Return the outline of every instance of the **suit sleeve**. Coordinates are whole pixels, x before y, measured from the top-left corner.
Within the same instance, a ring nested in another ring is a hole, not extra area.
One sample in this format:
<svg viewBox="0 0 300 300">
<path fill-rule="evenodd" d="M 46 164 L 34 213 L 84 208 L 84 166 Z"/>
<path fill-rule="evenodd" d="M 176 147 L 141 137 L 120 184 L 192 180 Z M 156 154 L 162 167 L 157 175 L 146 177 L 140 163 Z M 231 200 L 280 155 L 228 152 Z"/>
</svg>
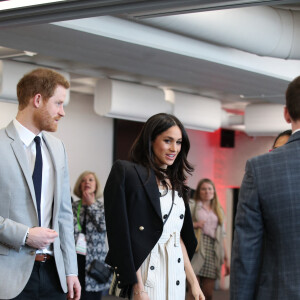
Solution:
<svg viewBox="0 0 300 300">
<path fill-rule="evenodd" d="M 59 233 L 61 249 L 63 256 L 64 263 L 66 274 L 67 275 L 73 274 L 76 275 L 78 274 L 77 265 L 77 258 L 75 249 L 74 234 L 74 225 L 73 220 L 74 220 L 71 201 L 70 190 L 69 175 L 67 159 L 66 153 L 64 151 L 65 159 L 65 165 L 64 172 L 62 180 L 62 190 L 58 222 L 59 226 Z"/>
<path fill-rule="evenodd" d="M 104 201 L 106 225 L 109 248 L 109 251 L 106 260 L 107 264 L 113 267 L 119 279 L 119 287 L 123 288 L 128 285 L 131 285 L 137 282 L 136 272 L 134 262 L 131 245 L 131 241 L 128 218 L 125 188 L 126 180 L 126 170 L 124 165 L 118 160 L 113 166 L 107 181 L 104 191 Z"/>
<path fill-rule="evenodd" d="M 246 170 L 240 191 L 236 217 L 235 222 L 235 226 L 234 239 L 232 251 L 231 272 L 230 280 L 231 294 L 230 300 L 253 300 L 255 297 L 255 293 L 259 272 L 261 260 L 261 254 L 263 239 L 263 222 L 262 215 L 254 170 L 251 161 L 248 161 L 246 165 Z"/>
<path fill-rule="evenodd" d="M 20 251 L 21 247 L 22 247 L 25 240 L 25 236 L 27 232 L 28 228 L 28 226 L 18 223 L 10 219 L 0 216 L 0 246 L 1 244 L 6 247 L 8 248 L 6 249 L 12 248 L 16 250 L 16 251 Z"/>
</svg>

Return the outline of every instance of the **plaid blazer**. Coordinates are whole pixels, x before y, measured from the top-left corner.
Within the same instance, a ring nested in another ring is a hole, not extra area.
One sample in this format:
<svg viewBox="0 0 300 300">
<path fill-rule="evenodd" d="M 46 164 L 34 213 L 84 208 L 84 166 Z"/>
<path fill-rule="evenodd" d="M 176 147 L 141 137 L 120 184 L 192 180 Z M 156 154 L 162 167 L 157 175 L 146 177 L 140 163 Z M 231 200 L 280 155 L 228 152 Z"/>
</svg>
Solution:
<svg viewBox="0 0 300 300">
<path fill-rule="evenodd" d="M 239 196 L 232 252 L 231 273 L 231 300 L 257 299 L 261 300 L 276 299 L 300 299 L 300 132 L 296 132 L 290 138 L 287 144 L 269 153 L 250 159 L 246 165 L 246 169 Z"/>
</svg>

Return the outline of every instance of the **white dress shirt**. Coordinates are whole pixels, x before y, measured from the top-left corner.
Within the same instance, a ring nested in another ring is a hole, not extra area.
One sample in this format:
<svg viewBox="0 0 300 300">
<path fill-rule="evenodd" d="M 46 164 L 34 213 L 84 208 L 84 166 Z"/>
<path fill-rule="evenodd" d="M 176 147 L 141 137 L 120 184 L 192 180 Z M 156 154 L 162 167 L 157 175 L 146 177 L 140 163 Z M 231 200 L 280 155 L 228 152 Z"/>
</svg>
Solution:
<svg viewBox="0 0 300 300">
<path fill-rule="evenodd" d="M 54 169 L 50 154 L 44 141 L 43 138 L 42 132 L 38 135 L 41 139 L 41 149 L 43 162 L 42 177 L 41 203 L 41 227 L 51 228 L 52 210 L 54 194 Z M 33 175 L 36 156 L 36 147 L 34 139 L 36 135 L 25 127 L 14 118 L 13 122 L 17 132 L 23 144 L 24 149 L 27 157 L 30 170 Z M 42 252 L 52 254 L 52 251 L 49 251 L 49 249 L 46 249 Z"/>
<path fill-rule="evenodd" d="M 293 134 L 297 132 L 300 131 L 300 129 L 296 129 L 296 130 L 291 133 Z"/>
</svg>

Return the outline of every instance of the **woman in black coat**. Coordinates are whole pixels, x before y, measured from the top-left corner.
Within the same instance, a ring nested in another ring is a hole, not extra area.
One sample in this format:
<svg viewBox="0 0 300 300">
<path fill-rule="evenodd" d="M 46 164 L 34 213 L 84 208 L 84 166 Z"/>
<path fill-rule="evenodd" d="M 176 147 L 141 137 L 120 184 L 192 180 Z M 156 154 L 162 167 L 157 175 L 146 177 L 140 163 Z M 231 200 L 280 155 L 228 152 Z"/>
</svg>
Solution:
<svg viewBox="0 0 300 300">
<path fill-rule="evenodd" d="M 115 273 L 111 289 L 111 293 L 137 300 L 185 300 L 185 277 L 190 283 L 195 300 L 204 299 L 203 295 L 190 263 L 191 258 L 196 248 L 196 243 L 191 216 L 188 204 L 189 189 L 185 184 L 187 174 L 191 174 L 193 169 L 187 160 L 187 156 L 190 146 L 188 137 L 182 124 L 177 118 L 168 114 L 162 113 L 153 116 L 147 121 L 132 147 L 130 155 L 131 161 L 117 161 L 113 166 L 106 184 L 104 192 L 105 212 L 109 250 L 105 261 L 114 268 Z"/>
</svg>

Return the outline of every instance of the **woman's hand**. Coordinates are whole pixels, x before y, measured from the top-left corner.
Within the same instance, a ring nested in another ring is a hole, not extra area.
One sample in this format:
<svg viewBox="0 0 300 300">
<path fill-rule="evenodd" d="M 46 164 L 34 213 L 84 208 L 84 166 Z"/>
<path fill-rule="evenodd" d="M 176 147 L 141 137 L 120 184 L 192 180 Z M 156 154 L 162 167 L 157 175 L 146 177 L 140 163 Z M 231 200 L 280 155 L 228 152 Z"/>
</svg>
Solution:
<svg viewBox="0 0 300 300">
<path fill-rule="evenodd" d="M 225 271 L 224 276 L 226 276 L 230 274 L 230 267 L 228 261 L 228 259 L 226 258 L 224 259 Z"/>
<path fill-rule="evenodd" d="M 84 205 L 88 205 L 88 206 L 93 204 L 95 201 L 95 195 L 93 192 L 92 194 L 87 191 L 83 191 L 82 196 L 82 200 Z"/>
<path fill-rule="evenodd" d="M 201 228 L 201 230 L 204 226 L 205 222 L 203 219 L 202 221 L 194 222 L 194 228 Z"/>
<path fill-rule="evenodd" d="M 205 298 L 203 293 L 199 285 L 198 281 L 195 281 L 191 286 L 191 292 L 195 300 L 204 300 Z"/>
<path fill-rule="evenodd" d="M 133 296 L 133 300 L 150 300 L 150 299 L 147 293 L 145 292 L 139 292 L 138 294 L 134 294 Z"/>
<path fill-rule="evenodd" d="M 133 285 L 133 300 L 150 300 L 149 296 L 148 296 L 147 292 L 145 292 L 143 283 L 140 280 L 139 282 Z M 140 275 L 141 274 L 138 274 L 138 279 Z"/>
</svg>

